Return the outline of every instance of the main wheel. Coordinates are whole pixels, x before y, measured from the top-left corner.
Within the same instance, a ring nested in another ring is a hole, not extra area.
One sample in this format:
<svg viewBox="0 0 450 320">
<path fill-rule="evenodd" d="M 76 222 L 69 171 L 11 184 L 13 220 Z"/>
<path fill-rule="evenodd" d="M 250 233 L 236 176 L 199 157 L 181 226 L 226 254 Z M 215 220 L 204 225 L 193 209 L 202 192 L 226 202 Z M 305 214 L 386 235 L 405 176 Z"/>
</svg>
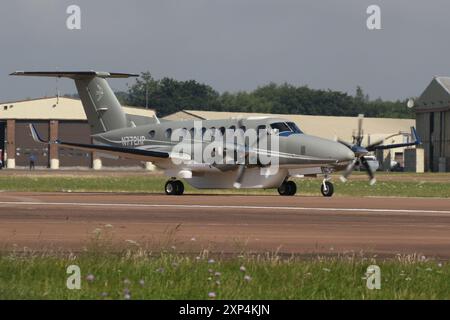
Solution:
<svg viewBox="0 0 450 320">
<path fill-rule="evenodd" d="M 166 182 L 165 187 L 165 193 L 168 195 L 175 195 L 176 193 L 177 186 L 176 185 L 176 181 L 174 180 L 170 180 Z"/>
<path fill-rule="evenodd" d="M 296 191 L 297 191 L 297 187 L 294 181 L 286 181 L 282 183 L 278 189 L 278 193 L 283 196 L 290 196 L 295 195 Z"/>
<path fill-rule="evenodd" d="M 166 182 L 165 187 L 165 193 L 168 195 L 182 195 L 184 192 L 184 186 L 182 182 L 178 180 L 170 180 Z"/>
<path fill-rule="evenodd" d="M 177 180 L 175 181 L 176 187 L 176 193 L 174 194 L 178 195 L 182 195 L 184 192 L 184 185 L 181 181 Z"/>
<path fill-rule="evenodd" d="M 334 191 L 334 187 L 332 183 L 326 180 L 324 184 L 322 182 L 321 188 L 321 192 L 324 197 L 331 197 L 333 195 Z M 324 185 L 325 183 L 325 186 Z"/>
</svg>

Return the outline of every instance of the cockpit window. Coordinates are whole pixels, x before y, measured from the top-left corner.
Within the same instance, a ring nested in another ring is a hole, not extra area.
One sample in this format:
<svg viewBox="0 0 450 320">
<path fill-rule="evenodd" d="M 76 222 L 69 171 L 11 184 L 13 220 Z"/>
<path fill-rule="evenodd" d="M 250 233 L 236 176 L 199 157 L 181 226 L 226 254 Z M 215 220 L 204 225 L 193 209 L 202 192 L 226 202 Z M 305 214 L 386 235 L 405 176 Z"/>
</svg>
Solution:
<svg viewBox="0 0 450 320">
<path fill-rule="evenodd" d="M 294 133 L 303 133 L 299 127 L 293 122 L 287 122 L 287 124 L 291 129 Z"/>
<path fill-rule="evenodd" d="M 278 123 L 273 123 L 270 125 L 272 129 L 276 130 L 279 133 L 287 132 L 291 132 L 292 131 L 291 129 L 286 123 L 282 122 L 276 122 Z"/>
</svg>

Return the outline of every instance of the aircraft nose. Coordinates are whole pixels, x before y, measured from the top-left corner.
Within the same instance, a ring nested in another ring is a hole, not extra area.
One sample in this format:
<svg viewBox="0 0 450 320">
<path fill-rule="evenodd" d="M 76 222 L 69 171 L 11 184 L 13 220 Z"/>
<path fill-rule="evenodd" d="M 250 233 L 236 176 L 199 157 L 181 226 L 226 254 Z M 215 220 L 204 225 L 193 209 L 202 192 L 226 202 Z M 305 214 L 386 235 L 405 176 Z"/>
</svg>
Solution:
<svg viewBox="0 0 450 320">
<path fill-rule="evenodd" d="M 353 151 L 351 150 L 346 146 L 340 143 L 337 143 L 336 149 L 337 160 L 339 160 L 341 162 L 349 161 L 354 159 L 355 157 L 355 155 Z"/>
</svg>

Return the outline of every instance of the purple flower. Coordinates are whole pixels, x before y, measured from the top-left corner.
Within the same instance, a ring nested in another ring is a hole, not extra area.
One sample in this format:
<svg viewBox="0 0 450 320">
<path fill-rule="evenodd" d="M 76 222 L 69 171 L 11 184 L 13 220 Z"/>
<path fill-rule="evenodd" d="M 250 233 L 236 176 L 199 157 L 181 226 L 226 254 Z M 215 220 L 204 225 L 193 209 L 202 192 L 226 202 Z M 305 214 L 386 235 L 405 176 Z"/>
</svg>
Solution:
<svg viewBox="0 0 450 320">
<path fill-rule="evenodd" d="M 94 281 L 95 280 L 95 276 L 93 274 L 89 274 L 86 276 L 86 280 L 90 282 Z"/>
</svg>

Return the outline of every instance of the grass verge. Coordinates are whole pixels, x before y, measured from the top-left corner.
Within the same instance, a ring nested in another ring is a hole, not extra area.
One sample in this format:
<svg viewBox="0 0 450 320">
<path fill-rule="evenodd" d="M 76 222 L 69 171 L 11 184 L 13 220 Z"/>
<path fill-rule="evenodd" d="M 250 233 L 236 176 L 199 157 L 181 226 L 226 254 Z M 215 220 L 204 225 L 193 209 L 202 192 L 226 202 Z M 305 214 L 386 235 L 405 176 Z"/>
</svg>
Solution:
<svg viewBox="0 0 450 320">
<path fill-rule="evenodd" d="M 6 191 L 49 192 L 129 192 L 162 193 L 166 178 L 160 175 L 100 176 L 75 176 L 44 176 L 9 175 L 0 177 L 0 189 Z M 412 178 L 406 179 L 399 175 L 399 180 L 392 175 L 387 178 L 380 177 L 379 181 L 374 186 L 370 186 L 364 177 L 359 176 L 355 179 L 344 184 L 334 178 L 336 196 L 390 196 L 413 197 L 450 197 L 450 180 L 443 179 L 435 181 L 427 179 L 421 179 L 419 175 Z M 231 189 L 219 190 L 198 190 L 186 185 L 186 193 L 209 194 L 277 194 L 277 190 L 262 190 L 258 189 L 236 190 Z M 296 179 L 299 195 L 320 195 L 320 189 L 321 179 Z"/>
<path fill-rule="evenodd" d="M 156 256 L 140 251 L 127 251 L 121 254 L 94 253 L 83 253 L 79 255 L 36 254 L 30 253 L 25 254 L 11 253 L 0 255 L 0 299 L 409 299 L 450 299 L 450 266 L 448 262 L 429 261 L 425 259 L 411 256 L 381 261 L 353 256 L 332 258 L 284 259 L 274 255 L 260 256 L 240 256 L 224 259 L 212 259 L 203 253 L 197 257 L 178 254 L 160 254 Z M 366 272 L 368 265 L 377 264 L 381 269 L 381 290 L 369 290 L 366 286 Z M 68 290 L 66 284 L 68 275 L 65 271 L 69 265 L 79 265 L 81 272 L 81 290 Z"/>
</svg>

